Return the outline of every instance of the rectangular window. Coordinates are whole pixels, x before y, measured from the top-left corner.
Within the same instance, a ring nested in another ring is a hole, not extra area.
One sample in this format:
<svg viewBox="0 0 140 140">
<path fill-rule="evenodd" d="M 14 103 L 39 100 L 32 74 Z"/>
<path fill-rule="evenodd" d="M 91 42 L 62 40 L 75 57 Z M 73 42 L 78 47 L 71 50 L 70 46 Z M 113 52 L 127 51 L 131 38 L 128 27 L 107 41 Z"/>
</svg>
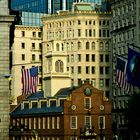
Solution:
<svg viewBox="0 0 140 140">
<path fill-rule="evenodd" d="M 77 116 L 71 116 L 71 121 L 70 119 L 71 123 L 70 121 L 71 125 L 71 129 L 77 129 Z"/>
<path fill-rule="evenodd" d="M 35 54 L 32 54 L 32 61 L 35 61 Z"/>
<path fill-rule="evenodd" d="M 90 72 L 90 67 L 88 66 L 86 66 L 86 74 L 89 74 Z"/>
<path fill-rule="evenodd" d="M 92 54 L 92 62 L 95 62 L 95 54 Z"/>
<path fill-rule="evenodd" d="M 81 37 L 81 29 L 78 29 L 78 37 Z"/>
<path fill-rule="evenodd" d="M 85 116 L 85 124 L 86 128 L 91 128 L 91 116 Z"/>
<path fill-rule="evenodd" d="M 86 62 L 89 62 L 89 54 L 86 54 Z"/>
<path fill-rule="evenodd" d="M 105 67 L 105 74 L 109 74 L 109 67 Z"/>
<path fill-rule="evenodd" d="M 91 107 L 91 98 L 87 97 L 84 99 L 84 105 L 85 109 L 90 109 Z"/>
<path fill-rule="evenodd" d="M 32 32 L 32 36 L 35 37 L 36 37 L 36 32 Z"/>
<path fill-rule="evenodd" d="M 77 61 L 80 62 L 81 62 L 81 54 L 78 54 L 77 57 Z"/>
<path fill-rule="evenodd" d="M 98 121 L 98 125 L 99 129 L 105 129 L 105 116 L 99 116 Z"/>
<path fill-rule="evenodd" d="M 81 66 L 78 66 L 78 74 L 81 74 Z"/>
<path fill-rule="evenodd" d="M 81 86 L 82 82 L 82 80 L 80 79 L 78 79 L 78 86 Z"/>
<path fill-rule="evenodd" d="M 21 57 L 23 58 L 21 58 L 24 62 L 25 58 L 25 54 L 22 54 Z"/>
<path fill-rule="evenodd" d="M 24 49 L 25 49 L 25 43 L 22 42 L 21 44 L 21 48 Z"/>
<path fill-rule="evenodd" d="M 32 43 L 32 49 L 35 50 L 35 43 Z"/>
<path fill-rule="evenodd" d="M 100 29 L 99 31 L 99 37 L 101 37 L 102 36 L 101 31 Z"/>
<path fill-rule="evenodd" d="M 100 62 L 103 62 L 103 54 L 100 54 Z"/>
<path fill-rule="evenodd" d="M 109 79 L 105 79 L 105 86 L 108 87 L 109 87 Z"/>
<path fill-rule="evenodd" d="M 22 31 L 21 34 L 22 37 L 25 37 L 25 31 Z"/>
<path fill-rule="evenodd" d="M 104 67 L 100 66 L 100 74 L 104 74 Z"/>
<path fill-rule="evenodd" d="M 89 29 L 89 37 L 92 37 L 92 31 L 93 30 Z"/>
<path fill-rule="evenodd" d="M 109 55 L 107 53 L 105 56 L 105 62 L 109 62 Z"/>
<path fill-rule="evenodd" d="M 41 37 L 41 32 L 38 32 L 38 37 Z"/>
<path fill-rule="evenodd" d="M 93 69 L 91 70 L 93 75 L 94 73 L 95 75 L 95 66 L 90 67 Z"/>
</svg>

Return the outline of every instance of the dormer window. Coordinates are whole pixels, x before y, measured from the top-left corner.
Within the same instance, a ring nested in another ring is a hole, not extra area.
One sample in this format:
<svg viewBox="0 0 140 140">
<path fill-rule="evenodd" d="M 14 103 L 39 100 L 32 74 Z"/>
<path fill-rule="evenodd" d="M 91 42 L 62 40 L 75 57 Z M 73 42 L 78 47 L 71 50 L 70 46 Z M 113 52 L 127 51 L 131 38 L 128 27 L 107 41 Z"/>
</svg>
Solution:
<svg viewBox="0 0 140 140">
<path fill-rule="evenodd" d="M 56 107 L 56 100 L 50 100 L 50 107 Z"/>
<path fill-rule="evenodd" d="M 37 108 L 37 102 L 32 102 L 32 108 Z"/>
<path fill-rule="evenodd" d="M 24 109 L 29 109 L 29 103 L 25 102 L 24 105 Z"/>
<path fill-rule="evenodd" d="M 47 107 L 47 101 L 41 101 L 41 108 Z"/>
</svg>

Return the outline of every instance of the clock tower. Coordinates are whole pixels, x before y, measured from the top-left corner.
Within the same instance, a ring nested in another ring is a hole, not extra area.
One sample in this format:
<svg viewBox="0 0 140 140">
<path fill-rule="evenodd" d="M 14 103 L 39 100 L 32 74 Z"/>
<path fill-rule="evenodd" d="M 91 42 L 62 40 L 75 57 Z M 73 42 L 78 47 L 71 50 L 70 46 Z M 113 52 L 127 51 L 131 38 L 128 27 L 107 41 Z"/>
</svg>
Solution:
<svg viewBox="0 0 140 140">
<path fill-rule="evenodd" d="M 69 87 L 71 86 L 71 82 L 70 78 L 69 73 L 67 70 L 67 55 L 66 51 L 64 47 L 64 43 L 65 42 L 56 40 L 57 41 L 51 40 L 53 41 L 49 41 L 45 43 L 44 42 L 43 51 L 43 85 L 43 89 L 45 93 L 46 96 L 53 96 L 62 88 Z"/>
<path fill-rule="evenodd" d="M 9 65 L 10 59 L 9 60 L 10 46 L 10 26 L 11 24 L 14 20 L 14 16 L 10 16 L 9 13 L 8 4 L 8 0 L 0 0 L 0 140 L 9 140 L 9 119 L 10 121 L 9 114 L 10 110 L 9 97 L 10 96 L 9 89 L 9 82 L 7 78 L 3 75 L 9 75 L 10 73 L 10 69 Z"/>
</svg>

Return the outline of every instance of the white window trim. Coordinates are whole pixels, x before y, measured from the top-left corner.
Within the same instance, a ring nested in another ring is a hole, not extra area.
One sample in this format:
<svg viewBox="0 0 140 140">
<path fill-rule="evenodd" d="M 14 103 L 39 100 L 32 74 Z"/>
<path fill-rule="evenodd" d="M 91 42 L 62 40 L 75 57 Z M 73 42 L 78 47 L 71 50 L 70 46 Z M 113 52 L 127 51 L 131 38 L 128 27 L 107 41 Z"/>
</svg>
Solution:
<svg viewBox="0 0 140 140">
<path fill-rule="evenodd" d="M 71 116 L 70 119 L 70 128 L 73 129 L 77 129 L 77 116 L 73 116 Z M 72 126 L 72 118 L 74 117 L 75 119 L 75 127 Z"/>
</svg>

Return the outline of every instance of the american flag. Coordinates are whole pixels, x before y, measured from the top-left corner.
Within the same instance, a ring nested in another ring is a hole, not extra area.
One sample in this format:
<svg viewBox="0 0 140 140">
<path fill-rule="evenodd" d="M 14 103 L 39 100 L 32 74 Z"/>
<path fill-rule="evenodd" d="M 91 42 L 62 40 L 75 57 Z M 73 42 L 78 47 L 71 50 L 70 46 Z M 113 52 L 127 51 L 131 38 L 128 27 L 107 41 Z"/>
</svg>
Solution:
<svg viewBox="0 0 140 140">
<path fill-rule="evenodd" d="M 22 69 L 22 79 L 23 89 L 23 93 L 26 97 L 29 93 L 33 93 L 37 92 L 38 78 L 38 67 L 32 67 L 34 68 L 26 69 Z"/>
<path fill-rule="evenodd" d="M 129 83 L 127 81 L 127 76 L 126 72 L 127 66 L 127 60 L 126 60 L 122 58 L 119 58 L 118 56 L 117 60 L 116 71 L 116 79 L 117 85 L 121 88 L 122 88 L 128 92 L 130 91 L 130 87 L 131 87 Z"/>
</svg>

